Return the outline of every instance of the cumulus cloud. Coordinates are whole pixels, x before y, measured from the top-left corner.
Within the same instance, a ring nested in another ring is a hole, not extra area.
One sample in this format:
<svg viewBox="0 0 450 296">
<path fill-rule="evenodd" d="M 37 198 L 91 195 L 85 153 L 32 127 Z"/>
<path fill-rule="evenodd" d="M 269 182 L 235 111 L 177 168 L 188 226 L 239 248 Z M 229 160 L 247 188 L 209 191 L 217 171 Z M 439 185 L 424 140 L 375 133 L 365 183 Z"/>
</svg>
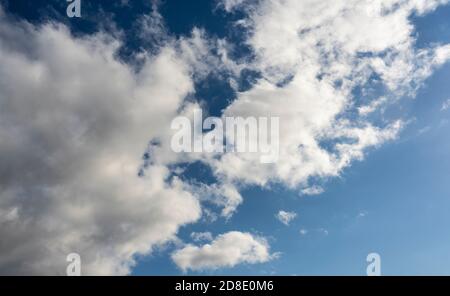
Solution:
<svg viewBox="0 0 450 296">
<path fill-rule="evenodd" d="M 175 239 L 178 229 L 184 225 L 198 221 L 202 214 L 201 203 L 203 192 L 175 177 L 170 165 L 185 161 L 195 161 L 195 157 L 176 154 L 170 149 L 171 120 L 190 107 L 185 98 L 194 94 L 194 80 L 208 75 L 209 71 L 226 71 L 235 64 L 227 60 L 223 42 L 209 38 L 204 30 L 193 28 L 191 35 L 177 38 L 169 35 L 155 1 L 151 15 L 140 20 L 141 36 L 153 45 L 137 54 L 139 69 L 118 59 L 121 41 L 102 32 L 84 37 L 74 37 L 65 26 L 53 22 L 37 26 L 12 20 L 0 10 L 0 134 L 1 138 L 0 197 L 0 274 L 65 274 L 66 254 L 75 252 L 80 254 L 83 262 L 82 273 L 86 275 L 129 274 L 135 264 L 134 256 L 149 254 L 155 246 Z M 233 184 L 225 183 L 211 187 L 211 201 L 223 208 L 222 215 L 229 218 L 243 199 Z M 205 208 L 204 217 L 215 217 L 215 213 Z M 219 55 L 212 54 L 213 48 L 222 48 Z"/>
<path fill-rule="evenodd" d="M 238 190 L 237 185 L 227 182 L 220 182 L 213 184 L 209 185 L 205 184 L 195 184 L 191 185 L 190 191 L 195 192 L 197 196 L 199 196 L 202 201 L 207 201 L 221 208 L 221 216 L 227 219 L 231 218 L 236 211 L 238 207 L 243 201 L 243 197 Z"/>
<path fill-rule="evenodd" d="M 247 233 L 233 231 L 220 235 L 209 244 L 198 246 L 190 244 L 179 250 L 175 251 L 172 255 L 172 259 L 181 270 L 185 271 L 192 270 L 196 271 L 209 270 L 214 270 L 219 268 L 232 267 L 242 263 L 252 264 L 268 262 L 273 259 L 276 255 L 270 253 L 270 249 L 267 241 L 263 238 Z"/>
<path fill-rule="evenodd" d="M 280 211 L 276 214 L 276 218 L 282 223 L 287 226 L 289 225 L 291 221 L 295 219 L 297 216 L 297 214 L 293 212 L 281 211 Z"/>
<path fill-rule="evenodd" d="M 180 226 L 197 221 L 201 214 L 199 200 L 188 191 L 180 180 L 171 177 L 166 163 L 174 158 L 164 141 L 169 135 L 170 122 L 181 105 L 185 96 L 194 90 L 190 65 L 170 44 L 161 49 L 158 55 L 146 57 L 141 70 L 137 72 L 131 67 L 116 59 L 119 42 L 101 33 L 81 38 L 74 38 L 64 26 L 48 24 L 37 27 L 24 23 L 14 23 L 2 16 L 0 23 L 0 160 L 0 237 L 0 274 L 65 274 L 66 255 L 73 252 L 81 254 L 83 274 L 128 274 L 134 264 L 134 255 L 148 254 L 154 246 L 174 238 Z M 159 144 L 149 144 L 152 139 L 158 139 Z M 151 160 L 145 160 L 144 153 L 152 156 Z"/>
<path fill-rule="evenodd" d="M 363 159 L 367 150 L 396 138 L 404 125 L 402 118 L 372 122 L 369 116 L 406 95 L 411 96 L 437 68 L 450 58 L 450 46 L 437 44 L 419 50 L 415 44 L 414 27 L 409 16 L 426 14 L 449 0 L 323 0 L 262 0 L 258 1 L 224 0 L 220 3 L 225 11 L 232 12 L 242 9 L 244 17 L 236 24 L 244 30 L 245 42 L 252 52 L 250 57 L 235 62 L 228 53 L 233 46 L 231 41 L 211 39 L 203 29 L 194 28 L 190 36 L 174 37 L 169 35 L 155 3 L 153 14 L 141 20 L 142 38 L 156 45 L 159 49 L 141 53 L 139 71 L 116 57 L 121 42 L 101 32 L 86 37 L 73 37 L 65 26 L 51 24 L 35 25 L 12 21 L 0 10 L 0 164 L 0 274 L 64 274 L 67 254 L 77 252 L 82 256 L 83 274 L 128 274 L 135 263 L 134 255 L 150 253 L 153 247 L 173 239 L 181 226 L 198 221 L 203 213 L 199 202 L 207 200 L 220 207 L 221 215 L 229 219 L 243 200 L 238 188 L 249 185 L 268 186 L 274 182 L 308 193 L 319 192 L 312 180 L 337 176 L 354 161 Z M 177 155 L 169 147 L 171 135 L 170 121 L 179 114 L 187 115 L 198 103 L 186 103 L 185 98 L 195 92 L 193 80 L 205 77 L 212 71 L 226 71 L 238 78 L 244 68 L 258 73 L 258 79 L 224 110 L 223 116 L 280 117 L 280 154 L 278 163 L 261 164 L 259 154 Z M 172 258 L 182 270 L 199 270 L 233 266 L 237 264 L 266 262 L 273 258 L 266 240 L 247 233 L 229 232 L 202 246 L 189 245 L 173 254 Z M 174 176 L 173 164 L 199 161 L 211 166 L 217 184 L 188 184 Z M 374 88 L 383 90 L 383 97 L 369 95 Z M 208 209 L 204 209 L 207 217 L 217 217 Z M 355 95 L 356 88 L 365 95 Z"/>
<path fill-rule="evenodd" d="M 241 7 L 245 17 L 238 22 L 247 33 L 246 43 L 253 51 L 254 58 L 245 65 L 261 75 L 248 91 L 238 92 L 238 98 L 225 109 L 224 116 L 259 117 L 269 117 L 276 116 L 280 118 L 280 153 L 278 162 L 273 164 L 260 164 L 258 153 L 248 154 L 226 154 L 209 162 L 215 172 L 224 180 L 233 183 L 267 186 L 273 183 L 280 183 L 290 188 L 304 188 L 306 193 L 316 193 L 306 188 L 315 188 L 311 180 L 337 176 L 354 161 L 363 159 L 366 151 L 396 138 L 405 124 L 402 118 L 385 119 L 381 121 L 373 121 L 367 116 L 404 96 L 412 96 L 434 69 L 449 59 L 449 45 L 435 45 L 418 50 L 415 45 L 414 28 L 410 15 L 415 14 L 424 14 L 449 1 L 386 0 L 382 1 L 341 0 L 311 1 L 282 0 L 245 1 Z M 382 97 L 371 95 L 375 90 L 384 92 Z M 361 90 L 362 95 L 355 94 L 356 89 Z M 224 6 L 234 2 L 222 1 Z"/>
</svg>

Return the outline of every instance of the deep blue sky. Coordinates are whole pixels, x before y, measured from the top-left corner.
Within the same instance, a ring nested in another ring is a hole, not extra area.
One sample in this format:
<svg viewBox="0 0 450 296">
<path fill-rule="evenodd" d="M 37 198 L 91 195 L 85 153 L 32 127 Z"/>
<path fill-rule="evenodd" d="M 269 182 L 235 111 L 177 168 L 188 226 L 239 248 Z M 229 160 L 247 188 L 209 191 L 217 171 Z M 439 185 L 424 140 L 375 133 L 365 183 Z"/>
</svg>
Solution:
<svg viewBox="0 0 450 296">
<path fill-rule="evenodd" d="M 378 252 L 382 257 L 382 274 L 450 274 L 450 122 L 450 110 L 440 111 L 443 102 L 450 98 L 450 64 L 440 69 L 429 79 L 416 98 L 403 100 L 399 109 L 403 118 L 413 119 L 397 140 L 370 152 L 363 161 L 354 163 L 351 167 L 346 169 L 340 178 L 329 180 L 325 183 L 326 192 L 319 196 L 299 197 L 298 193 L 279 188 L 268 190 L 249 188 L 242 193 L 245 199 L 238 211 L 229 221 L 219 220 L 213 223 L 199 223 L 182 229 L 178 235 L 184 242 L 190 242 L 190 232 L 195 231 L 209 231 L 216 235 L 233 230 L 248 230 L 268 237 L 272 250 L 281 253 L 280 258 L 266 264 L 244 265 L 229 269 L 217 270 L 214 274 L 281 274 L 285 275 L 338 274 L 365 274 L 366 266 L 365 258 L 369 252 Z M 36 0 L 32 1 L 0 0 L 8 12 L 35 23 L 39 23 L 52 19 L 60 20 L 69 25 L 75 34 L 86 34 L 94 31 L 111 19 L 127 33 L 126 47 L 123 51 L 123 57 L 142 46 L 133 33 L 136 18 L 150 10 L 149 1 L 133 1 L 132 7 L 120 7 L 114 4 L 120 1 L 105 1 L 83 0 L 83 18 L 70 20 L 64 17 L 66 4 L 64 0 L 54 1 Z M 205 28 L 209 34 L 239 42 L 240 35 L 229 26 L 230 19 L 223 12 L 214 10 L 215 1 L 201 0 L 165 0 L 161 12 L 172 35 L 187 35 L 194 26 Z M 446 6 L 424 17 L 414 17 L 419 48 L 434 42 L 450 42 L 450 7 Z M 197 86 L 197 96 L 207 101 L 211 114 L 218 114 L 233 94 L 228 85 L 218 78 L 210 77 L 205 81 L 200 81 Z M 145 258 L 139 258 L 134 275 L 172 275 L 181 273 L 170 259 L 170 252 L 174 246 L 169 246 Z M 273 217 L 279 209 L 298 212 L 298 218 L 287 228 Z M 191 176 L 209 175 L 201 170 L 201 166 L 191 168 Z M 237 49 L 236 55 L 245 53 L 245 48 Z M 300 229 L 309 230 L 306 235 L 300 235 Z M 242 88 L 248 81 L 242 78 Z"/>
</svg>

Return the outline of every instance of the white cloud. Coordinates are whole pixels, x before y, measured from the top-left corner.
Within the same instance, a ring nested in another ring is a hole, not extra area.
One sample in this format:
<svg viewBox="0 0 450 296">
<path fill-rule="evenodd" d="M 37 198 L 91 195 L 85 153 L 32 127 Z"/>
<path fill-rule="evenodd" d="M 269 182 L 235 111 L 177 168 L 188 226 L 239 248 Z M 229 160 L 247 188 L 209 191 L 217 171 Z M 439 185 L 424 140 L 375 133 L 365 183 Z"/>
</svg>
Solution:
<svg viewBox="0 0 450 296">
<path fill-rule="evenodd" d="M 367 116 L 405 95 L 412 95 L 436 67 L 446 62 L 449 57 L 448 45 L 419 49 L 415 48 L 414 27 L 409 16 L 415 13 L 424 14 L 449 1 L 414 1 L 392 0 L 378 1 L 344 0 L 308 1 L 286 0 L 246 1 L 241 8 L 247 16 L 238 23 L 248 32 L 246 42 L 252 48 L 256 58 L 246 63 L 246 67 L 259 72 L 262 76 L 249 90 L 239 93 L 237 99 L 226 108 L 224 116 L 262 116 L 267 117 L 276 116 L 280 118 L 280 150 L 279 161 L 274 164 L 260 164 L 258 153 L 248 154 L 227 154 L 209 161 L 217 175 L 228 183 L 268 186 L 272 183 L 280 183 L 290 188 L 304 188 L 313 179 L 338 176 L 356 160 L 362 160 L 367 150 L 397 138 L 404 125 L 402 119 L 385 119 L 383 124 L 372 122 Z M 374 76 L 387 90 L 383 96 L 362 98 L 355 97 L 354 90 L 359 88 L 370 94 Z"/>
<path fill-rule="evenodd" d="M 375 100 L 371 102 L 370 103 L 369 105 L 365 105 L 358 108 L 359 114 L 363 116 L 366 116 L 374 112 L 380 108 L 381 106 L 387 102 L 387 98 L 386 97 L 382 97 L 380 98 Z"/>
<path fill-rule="evenodd" d="M 197 196 L 199 196 L 201 200 L 210 202 L 218 206 L 222 209 L 220 213 L 222 217 L 229 219 L 235 212 L 238 206 L 242 203 L 243 199 L 236 186 L 230 183 L 219 183 L 214 184 L 210 185 L 203 184 L 197 185 L 193 185 L 190 189 L 191 192 L 195 192 Z"/>
<path fill-rule="evenodd" d="M 308 234 L 308 230 L 306 229 L 300 229 L 300 231 L 299 231 L 302 236 L 304 236 Z"/>
<path fill-rule="evenodd" d="M 450 99 L 448 99 L 448 100 L 444 102 L 441 108 L 441 111 L 445 111 L 449 109 L 450 107 Z"/>
<path fill-rule="evenodd" d="M 368 214 L 368 212 L 366 211 L 362 211 L 358 213 L 357 217 L 362 218 L 366 217 Z"/>
<path fill-rule="evenodd" d="M 184 271 L 192 270 L 196 271 L 209 270 L 214 270 L 219 268 L 232 267 L 242 263 L 252 264 L 268 262 L 273 259 L 275 255 L 271 254 L 268 243 L 264 238 L 252 235 L 252 234 L 233 231 L 221 235 L 209 244 L 198 246 L 190 244 L 172 254 L 172 258 L 178 267 Z"/>
<path fill-rule="evenodd" d="M 237 9 L 237 8 L 241 8 L 246 1 L 249 1 L 247 0 L 219 0 L 218 2 L 218 6 L 222 7 L 225 11 L 230 12 L 231 12 Z"/>
<path fill-rule="evenodd" d="M 119 42 L 100 33 L 83 38 L 73 38 L 65 27 L 49 24 L 38 27 L 23 23 L 11 23 L 5 16 L 0 19 L 0 137 L 0 153 L 2 157 L 0 169 L 0 237 L 0 274 L 65 274 L 67 253 L 80 253 L 83 262 L 82 271 L 85 275 L 128 274 L 135 262 L 134 255 L 150 253 L 153 247 L 173 239 L 181 226 L 197 221 L 202 216 L 199 202 L 179 179 L 168 179 L 170 172 L 166 164 L 177 158 L 167 147 L 165 139 L 170 137 L 170 122 L 183 102 L 184 97 L 193 91 L 190 65 L 170 44 L 161 49 L 158 55 L 144 58 L 143 69 L 136 73 L 134 69 L 115 58 Z M 147 164 L 143 177 L 137 176 L 143 165 L 142 157 L 147 148 L 152 155 L 152 163 Z M 149 147 L 150 139 L 159 139 L 162 145 Z"/>
<path fill-rule="evenodd" d="M 225 11 L 244 10 L 247 16 L 239 22 L 248 37 L 246 43 L 253 51 L 255 59 L 232 60 L 227 52 L 232 46 L 228 41 L 209 38 L 204 30 L 194 28 L 190 36 L 177 39 L 167 35 L 161 16 L 155 12 L 153 22 L 143 18 L 143 37 L 157 43 L 158 49 L 153 55 L 142 53 L 142 69 L 138 71 L 115 57 L 120 42 L 102 33 L 75 39 L 64 26 L 48 24 L 37 27 L 23 23 L 11 23 L 0 9 L 0 151 L 2 157 L 0 169 L 0 274 L 64 274 L 67 254 L 77 251 L 82 257 L 84 274 L 129 274 L 136 254 L 149 254 L 153 247 L 175 238 L 179 227 L 199 220 L 201 215 L 200 201 L 208 200 L 220 206 L 222 217 L 230 218 L 243 200 L 238 186 L 280 183 L 289 188 L 304 188 L 310 185 L 311 179 L 337 176 L 355 160 L 362 160 L 367 150 L 396 138 L 404 125 L 402 120 L 393 119 L 379 126 L 366 117 L 404 94 L 412 95 L 436 67 L 450 58 L 450 45 L 438 45 L 420 50 L 415 47 L 414 28 L 410 16 L 414 13 L 425 14 L 448 0 L 327 0 L 323 1 L 273 0 L 250 1 L 224 0 Z M 213 69 L 225 70 L 237 75 L 245 68 L 259 72 L 262 77 L 225 109 L 224 116 L 279 116 L 281 126 L 279 163 L 261 165 L 258 154 L 190 155 L 177 155 L 170 150 L 170 121 L 180 112 L 188 113 L 194 104 L 186 104 L 183 98 L 194 93 L 194 77 L 203 77 Z M 265 262 L 273 258 L 265 240 L 246 233 L 230 232 L 203 246 L 189 245 L 173 254 L 174 261 L 184 270 L 199 270 L 233 266 L 237 264 Z M 210 165 L 218 184 L 194 186 L 171 177 L 170 164 L 200 160 Z M 373 76 L 388 89 L 382 102 L 370 97 L 362 105 L 353 93 L 354 88 L 370 89 Z M 320 188 L 312 184 L 304 193 L 318 193 Z M 147 163 L 141 159 L 146 149 L 152 157 Z M 205 217 L 217 217 L 206 208 Z M 147 145 L 154 138 L 160 145 Z"/>
<path fill-rule="evenodd" d="M 191 235 L 190 235 L 193 240 L 197 242 L 204 241 L 211 241 L 213 240 L 213 236 L 212 236 L 211 232 L 192 232 Z"/>
<path fill-rule="evenodd" d="M 318 186 L 311 186 L 313 187 L 308 187 L 301 190 L 301 194 L 304 195 L 320 195 L 320 194 L 324 193 L 324 189 L 322 187 Z"/>
<path fill-rule="evenodd" d="M 297 214 L 293 212 L 281 211 L 280 211 L 276 214 L 276 218 L 282 223 L 287 226 L 289 225 L 291 221 L 295 219 L 297 216 Z"/>
</svg>

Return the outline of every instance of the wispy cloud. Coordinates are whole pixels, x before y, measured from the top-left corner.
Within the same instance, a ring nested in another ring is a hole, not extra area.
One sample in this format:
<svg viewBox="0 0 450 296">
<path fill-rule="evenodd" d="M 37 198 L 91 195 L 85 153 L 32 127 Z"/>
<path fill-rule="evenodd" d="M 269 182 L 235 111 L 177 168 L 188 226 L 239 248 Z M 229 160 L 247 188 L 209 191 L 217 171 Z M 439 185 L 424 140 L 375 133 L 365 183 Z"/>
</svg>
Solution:
<svg viewBox="0 0 450 296">
<path fill-rule="evenodd" d="M 212 233 L 208 232 L 194 232 L 189 236 L 196 242 L 207 241 L 211 241 L 213 240 L 213 236 Z"/>
<path fill-rule="evenodd" d="M 308 187 L 301 190 L 301 195 L 307 195 L 311 196 L 315 195 L 319 195 L 323 193 L 324 193 L 325 190 L 322 187 L 318 186 L 310 186 L 312 187 Z"/>
<path fill-rule="evenodd" d="M 445 111 L 449 109 L 450 107 L 450 99 L 448 99 L 448 100 L 444 102 L 441 108 L 441 111 Z"/>
<path fill-rule="evenodd" d="M 298 215 L 294 212 L 289 212 L 280 210 L 276 215 L 276 218 L 282 223 L 287 226 L 289 225 L 291 221 L 295 219 L 297 216 Z"/>
</svg>

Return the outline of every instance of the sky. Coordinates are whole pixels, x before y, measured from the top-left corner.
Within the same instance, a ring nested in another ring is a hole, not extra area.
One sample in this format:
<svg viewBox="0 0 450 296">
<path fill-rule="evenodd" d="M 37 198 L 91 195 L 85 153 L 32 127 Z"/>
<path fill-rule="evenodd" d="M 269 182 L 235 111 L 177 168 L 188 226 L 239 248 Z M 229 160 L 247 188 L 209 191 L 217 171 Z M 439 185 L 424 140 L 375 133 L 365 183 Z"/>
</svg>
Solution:
<svg viewBox="0 0 450 296">
<path fill-rule="evenodd" d="M 67 2 L 54 0 L 0 0 L 0 211 L 0 274 L 37 275 L 64 275 L 68 253 L 79 253 L 84 275 L 366 275 L 368 253 L 380 254 L 382 275 L 450 275 L 450 136 L 450 4 L 448 0 L 223 0 L 107 1 L 81 0 L 81 18 L 69 18 L 66 14 Z M 172 120 L 180 115 L 189 118 L 198 107 L 209 116 L 277 116 L 280 121 L 280 148 L 278 161 L 263 165 L 259 154 L 217 153 L 176 153 L 170 148 Z"/>
</svg>

